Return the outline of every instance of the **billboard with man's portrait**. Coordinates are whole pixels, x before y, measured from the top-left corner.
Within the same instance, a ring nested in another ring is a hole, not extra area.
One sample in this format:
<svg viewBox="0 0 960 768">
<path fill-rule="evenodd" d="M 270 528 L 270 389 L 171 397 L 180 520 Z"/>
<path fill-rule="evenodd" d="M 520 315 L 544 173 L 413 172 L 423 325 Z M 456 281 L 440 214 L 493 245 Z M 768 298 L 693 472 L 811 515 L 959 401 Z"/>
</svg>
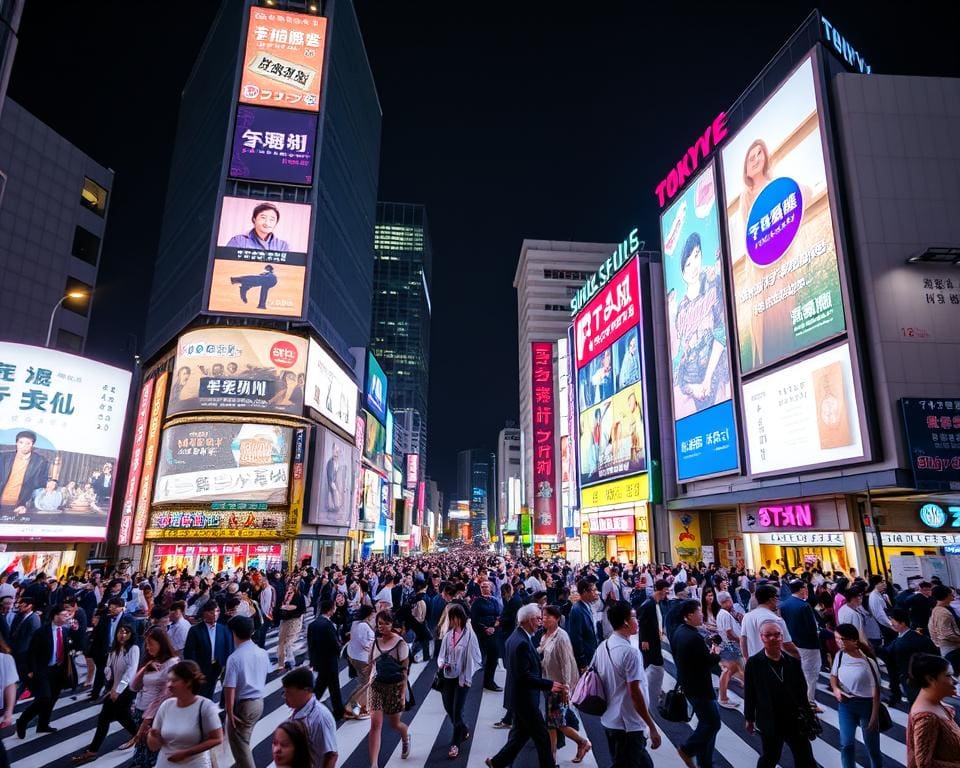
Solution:
<svg viewBox="0 0 960 768">
<path fill-rule="evenodd" d="M 213 313 L 259 317 L 302 318 L 304 311 L 304 294 L 306 287 L 311 211 L 311 205 L 254 198 L 226 197 L 222 199 L 219 228 L 208 290 L 207 311 Z"/>
<path fill-rule="evenodd" d="M 274 331 L 234 327 L 217 327 L 209 326 L 182 334 L 178 341 L 174 376 L 167 408 L 167 416 L 196 410 L 259 411 L 299 414 L 303 411 L 308 342 L 305 338 Z"/>
<path fill-rule="evenodd" d="M 352 506 L 356 496 L 357 473 L 359 469 L 358 452 L 356 447 L 334 435 L 330 430 L 321 427 L 316 430 L 316 460 L 313 472 L 312 494 L 308 522 L 314 524 L 346 528 L 350 525 L 353 510 Z"/>
<path fill-rule="evenodd" d="M 0 537 L 82 541 L 105 541 L 116 479 L 116 462 L 119 454 L 131 376 L 129 372 L 71 354 L 34 346 L 0 342 Z"/>
</svg>

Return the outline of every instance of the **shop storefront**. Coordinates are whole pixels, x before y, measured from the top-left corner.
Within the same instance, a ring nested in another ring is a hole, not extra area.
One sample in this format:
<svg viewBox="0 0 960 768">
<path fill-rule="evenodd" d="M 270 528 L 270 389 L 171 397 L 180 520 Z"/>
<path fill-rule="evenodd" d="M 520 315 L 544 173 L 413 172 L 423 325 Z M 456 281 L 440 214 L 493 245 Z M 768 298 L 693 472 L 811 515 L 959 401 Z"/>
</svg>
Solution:
<svg viewBox="0 0 960 768">
<path fill-rule="evenodd" d="M 285 559 L 285 544 L 155 544 L 152 550 L 152 569 L 164 572 L 173 569 L 180 571 L 186 569 L 191 573 L 216 573 L 240 569 L 257 568 L 265 571 L 279 570 Z"/>
<path fill-rule="evenodd" d="M 889 571 L 894 582 L 906 587 L 908 577 L 914 575 L 925 577 L 938 576 L 945 584 L 960 585 L 960 497 L 933 497 L 914 501 L 875 501 L 871 507 L 879 532 L 879 538 L 882 545 L 882 562 L 875 529 L 868 532 L 867 539 L 871 568 L 877 572 Z"/>
<path fill-rule="evenodd" d="M 647 563 L 651 561 L 651 531 L 648 499 L 649 493 L 648 474 L 643 474 L 581 489 L 581 519 L 579 549 L 581 559 L 592 561 L 616 559 L 621 562 Z"/>
<path fill-rule="evenodd" d="M 757 572 L 761 570 L 795 573 L 801 572 L 806 568 L 820 568 L 825 571 L 841 571 L 847 573 L 852 568 L 859 572 L 864 553 L 859 535 L 852 528 L 854 516 L 849 512 L 844 497 L 773 501 L 740 507 L 740 523 L 744 541 L 745 567 Z"/>
</svg>

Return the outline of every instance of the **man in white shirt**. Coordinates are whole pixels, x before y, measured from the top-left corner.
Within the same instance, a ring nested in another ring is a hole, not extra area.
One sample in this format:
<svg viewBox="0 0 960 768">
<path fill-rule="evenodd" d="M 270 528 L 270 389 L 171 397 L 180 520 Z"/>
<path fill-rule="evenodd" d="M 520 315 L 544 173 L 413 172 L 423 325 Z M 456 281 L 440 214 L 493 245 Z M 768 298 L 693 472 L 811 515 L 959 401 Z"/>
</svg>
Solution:
<svg viewBox="0 0 960 768">
<path fill-rule="evenodd" d="M 602 679 L 607 696 L 607 707 L 601 718 L 613 760 L 613 766 L 653 765 L 647 751 L 648 740 L 652 749 L 658 749 L 661 743 L 661 736 L 647 706 L 648 690 L 641 654 L 629 639 L 640 631 L 635 611 L 626 602 L 620 602 L 608 608 L 607 617 L 612 629 L 611 635 L 598 649 L 594 657 L 595 669 Z M 586 750 L 578 750 L 577 759 L 582 760 Z"/>
<path fill-rule="evenodd" d="M 179 658 L 183 658 L 183 650 L 186 642 L 187 634 L 190 628 L 190 622 L 183 616 L 186 609 L 184 601 L 181 600 L 172 602 L 169 613 L 169 625 L 167 629 L 167 634 L 172 646 L 174 650 L 174 654 Z"/>
<path fill-rule="evenodd" d="M 225 722 L 228 740 L 237 768 L 255 768 L 250 742 L 254 727 L 262 714 L 267 676 L 271 668 L 269 656 L 266 651 L 252 642 L 253 624 L 249 618 L 235 615 L 227 624 L 233 635 L 235 649 L 227 659 L 223 684 L 223 695 L 226 714 Z"/>
<path fill-rule="evenodd" d="M 284 675 L 281 681 L 284 701 L 293 711 L 290 719 L 302 721 L 307 730 L 313 768 L 335 768 L 337 761 L 336 723 L 330 710 L 315 697 L 313 689 L 313 674 L 308 667 L 298 667 Z"/>
<path fill-rule="evenodd" d="M 747 659 L 764 649 L 760 634 L 760 625 L 765 621 L 774 621 L 780 625 L 783 639 L 783 650 L 795 657 L 800 658 L 799 651 L 793 642 L 786 624 L 776 611 L 779 601 L 779 589 L 768 584 L 757 587 L 755 597 L 757 601 L 757 607 L 747 612 L 741 624 L 741 631 L 740 644 L 743 657 Z"/>
<path fill-rule="evenodd" d="M 877 623 L 882 634 L 884 641 L 891 642 L 897 635 L 889 619 L 888 612 L 891 608 L 886 593 L 887 584 L 881 575 L 873 575 L 870 580 L 874 588 L 869 592 L 866 609 Z"/>
<path fill-rule="evenodd" d="M 851 624 L 857 628 L 860 635 L 861 642 L 867 645 L 870 644 L 866 634 L 866 627 L 863 613 L 861 610 L 863 594 L 862 590 L 857 587 L 851 587 L 844 594 L 846 601 L 837 613 L 837 624 Z"/>
</svg>

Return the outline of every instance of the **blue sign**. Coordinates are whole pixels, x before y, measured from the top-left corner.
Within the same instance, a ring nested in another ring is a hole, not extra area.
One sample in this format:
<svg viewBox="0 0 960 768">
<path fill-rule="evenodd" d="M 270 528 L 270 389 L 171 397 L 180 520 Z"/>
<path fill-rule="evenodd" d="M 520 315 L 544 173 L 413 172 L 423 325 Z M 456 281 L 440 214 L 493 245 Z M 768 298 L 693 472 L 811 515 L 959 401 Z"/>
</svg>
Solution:
<svg viewBox="0 0 960 768">
<path fill-rule="evenodd" d="M 365 397 L 368 410 L 376 416 L 381 423 L 385 423 L 387 415 L 387 392 L 388 384 L 386 375 L 372 353 L 368 351 L 365 385 Z"/>
<path fill-rule="evenodd" d="M 718 474 L 734 470 L 739 466 L 738 448 L 732 400 L 728 400 L 706 410 L 700 411 L 675 422 L 675 431 L 678 481 L 683 482 L 696 478 Z"/>
<path fill-rule="evenodd" d="M 922 506 L 919 513 L 921 521 L 927 526 L 931 528 L 941 528 L 947 523 L 947 517 L 945 511 L 939 506 L 935 504 L 929 503 Z"/>
</svg>

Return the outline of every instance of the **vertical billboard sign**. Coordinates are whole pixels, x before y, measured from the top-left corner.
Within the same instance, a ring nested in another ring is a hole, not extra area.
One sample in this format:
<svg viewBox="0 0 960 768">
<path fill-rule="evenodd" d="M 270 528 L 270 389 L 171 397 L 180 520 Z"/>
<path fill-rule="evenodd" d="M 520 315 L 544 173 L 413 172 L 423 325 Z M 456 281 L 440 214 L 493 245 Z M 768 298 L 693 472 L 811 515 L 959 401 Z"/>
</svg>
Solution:
<svg viewBox="0 0 960 768">
<path fill-rule="evenodd" d="M 417 526 L 423 526 L 424 522 L 425 500 L 425 481 L 420 480 L 418 484 L 417 495 Z"/>
<path fill-rule="evenodd" d="M 382 423 L 386 422 L 388 401 L 387 397 L 388 381 L 385 373 L 372 352 L 368 352 L 367 357 L 365 396 L 366 408 Z"/>
<path fill-rule="evenodd" d="M 0 346 L 0 537 L 80 541 L 105 541 L 116 481 L 115 468 L 120 449 L 131 376 L 129 372 L 71 354 L 34 346 L 2 342 Z"/>
<path fill-rule="evenodd" d="M 647 467 L 643 406 L 641 308 L 639 262 L 635 257 L 609 280 L 601 291 L 574 317 L 574 359 L 576 364 L 579 423 L 579 486 L 583 487 L 643 472 Z"/>
<path fill-rule="evenodd" d="M 419 471 L 419 454 L 412 453 L 406 455 L 406 468 L 405 487 L 410 490 L 415 489 L 418 481 Z"/>
<path fill-rule="evenodd" d="M 357 387 L 353 380 L 340 364 L 315 341 L 311 339 L 309 343 L 309 349 L 306 378 L 305 404 L 331 421 L 353 438 L 357 422 Z"/>
<path fill-rule="evenodd" d="M 119 546 L 127 546 L 130 541 L 137 496 L 138 486 L 141 476 L 145 443 L 155 379 L 151 378 L 142 385 L 140 396 L 138 403 L 134 437 L 131 452 L 130 464 L 122 509 L 118 540 Z"/>
<path fill-rule="evenodd" d="M 532 392 L 533 480 L 534 494 L 534 536 L 555 540 L 559 530 L 559 524 L 555 483 L 556 473 L 556 455 L 557 437 L 555 427 L 556 419 L 554 394 L 553 342 L 531 342 Z"/>
<path fill-rule="evenodd" d="M 238 107 L 229 170 L 230 178 L 265 182 L 308 186 L 312 184 L 317 120 L 316 115 L 242 105 Z"/>
<path fill-rule="evenodd" d="M 661 218 L 665 299 L 671 371 L 671 386 L 678 482 L 685 482 L 735 471 L 739 468 L 739 455 L 733 404 L 724 284 L 724 268 L 714 170 L 712 161 L 665 211 Z"/>
<path fill-rule="evenodd" d="M 207 311 L 214 314 L 302 319 L 304 312 L 304 294 L 307 284 L 307 271 L 311 213 L 311 205 L 254 198 L 242 198 L 226 196 L 222 200 L 219 226 L 208 288 Z"/>
<path fill-rule="evenodd" d="M 324 52 L 327 34 L 327 18 L 319 16 L 287 12 L 254 6 L 250 12 L 239 99 L 240 103 L 314 112 L 319 112 Z"/>
<path fill-rule="evenodd" d="M 356 451 L 354 462 L 355 466 L 354 475 L 357 479 L 356 486 L 356 490 L 350 524 L 351 531 L 357 529 L 359 524 L 361 507 L 363 504 L 363 484 L 361 480 L 364 471 L 362 467 L 361 458 L 365 444 L 365 420 L 362 416 L 358 416 L 356 422 L 354 440 L 354 444 Z"/>
<path fill-rule="evenodd" d="M 157 455 L 164 412 L 169 374 L 166 370 L 156 378 L 145 447 L 139 492 L 137 498 L 131 544 L 143 544 L 148 521 L 152 496 L 154 474 L 157 464 Z"/>
<path fill-rule="evenodd" d="M 338 527 L 350 527 L 352 515 L 351 505 L 357 498 L 356 488 L 360 481 L 357 473 L 359 465 L 357 449 L 326 428 L 317 428 L 317 462 L 314 470 L 313 483 L 313 501 L 309 519 L 309 523 Z"/>
<path fill-rule="evenodd" d="M 843 333 L 846 328 L 838 256 L 838 250 L 825 157 L 824 122 L 817 96 L 814 57 L 808 56 L 724 146 L 721 158 L 732 281 L 741 373 L 746 375 Z"/>
</svg>

